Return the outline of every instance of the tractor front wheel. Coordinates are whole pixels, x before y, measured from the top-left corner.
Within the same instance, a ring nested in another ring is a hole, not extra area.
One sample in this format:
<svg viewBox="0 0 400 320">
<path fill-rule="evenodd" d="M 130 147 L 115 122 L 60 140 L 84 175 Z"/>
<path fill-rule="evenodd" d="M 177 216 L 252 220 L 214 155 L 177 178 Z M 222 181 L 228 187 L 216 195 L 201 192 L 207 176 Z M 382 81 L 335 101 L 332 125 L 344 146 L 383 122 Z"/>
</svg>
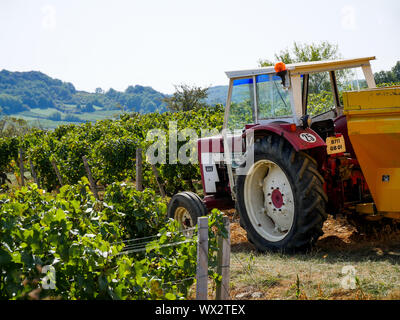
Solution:
<svg viewBox="0 0 400 320">
<path fill-rule="evenodd" d="M 186 229 L 194 227 L 197 223 L 198 216 L 199 217 L 207 215 L 207 210 L 203 202 L 198 195 L 192 192 L 182 192 L 173 196 L 170 201 L 168 205 L 167 213 L 168 217 L 178 221 L 181 225 L 182 229 Z"/>
<path fill-rule="evenodd" d="M 322 226 L 327 217 L 325 210 L 327 197 L 323 190 L 323 177 L 318 173 L 315 160 L 303 152 L 296 152 L 288 142 L 281 137 L 271 135 L 258 140 L 254 147 L 254 163 L 250 167 L 246 175 L 238 175 L 236 187 L 237 201 L 236 205 L 240 215 L 241 224 L 247 232 L 248 239 L 261 251 L 271 250 L 276 251 L 294 251 L 310 247 L 323 233 Z"/>
</svg>

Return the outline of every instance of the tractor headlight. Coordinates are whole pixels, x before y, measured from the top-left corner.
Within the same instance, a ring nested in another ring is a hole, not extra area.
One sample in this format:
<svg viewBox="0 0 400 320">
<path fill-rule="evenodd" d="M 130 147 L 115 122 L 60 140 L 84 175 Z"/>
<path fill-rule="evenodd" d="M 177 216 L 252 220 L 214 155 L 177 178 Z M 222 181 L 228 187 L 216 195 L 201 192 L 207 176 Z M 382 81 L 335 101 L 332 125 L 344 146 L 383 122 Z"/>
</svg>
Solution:
<svg viewBox="0 0 400 320">
<path fill-rule="evenodd" d="M 305 129 L 311 126 L 312 122 L 312 120 L 310 116 L 309 115 L 305 115 L 300 118 L 301 126 L 304 130 Z"/>
</svg>

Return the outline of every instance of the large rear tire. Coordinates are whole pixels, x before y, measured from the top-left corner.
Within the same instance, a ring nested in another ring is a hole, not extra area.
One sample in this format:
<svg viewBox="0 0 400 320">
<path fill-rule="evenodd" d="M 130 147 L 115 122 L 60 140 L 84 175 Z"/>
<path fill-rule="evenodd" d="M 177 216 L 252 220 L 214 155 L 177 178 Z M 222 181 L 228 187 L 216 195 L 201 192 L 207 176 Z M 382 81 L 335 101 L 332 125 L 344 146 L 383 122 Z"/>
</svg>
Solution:
<svg viewBox="0 0 400 320">
<path fill-rule="evenodd" d="M 207 215 L 207 210 L 203 202 L 200 197 L 196 194 L 192 192 L 182 192 L 177 194 L 172 197 L 168 205 L 167 213 L 168 217 L 178 221 L 181 225 L 182 229 L 186 229 L 194 227 L 197 223 L 198 216 L 199 217 Z"/>
<path fill-rule="evenodd" d="M 327 217 L 325 210 L 327 197 L 323 189 L 324 180 L 317 170 L 316 161 L 304 152 L 296 152 L 292 146 L 282 137 L 271 135 L 258 140 L 254 146 L 254 164 L 250 166 L 246 175 L 238 175 L 236 182 L 236 194 L 237 198 L 236 207 L 240 214 L 241 224 L 247 232 L 248 240 L 255 245 L 257 249 L 263 252 L 267 250 L 289 252 L 310 248 L 323 233 L 322 226 Z"/>
</svg>

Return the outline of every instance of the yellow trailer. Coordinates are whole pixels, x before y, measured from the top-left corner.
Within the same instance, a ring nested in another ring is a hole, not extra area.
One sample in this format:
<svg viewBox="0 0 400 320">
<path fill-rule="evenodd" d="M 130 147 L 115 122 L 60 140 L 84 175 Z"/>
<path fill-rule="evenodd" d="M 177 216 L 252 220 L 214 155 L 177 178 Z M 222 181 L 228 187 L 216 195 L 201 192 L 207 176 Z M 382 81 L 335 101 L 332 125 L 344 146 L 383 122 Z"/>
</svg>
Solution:
<svg viewBox="0 0 400 320">
<path fill-rule="evenodd" d="M 372 195 L 376 208 L 371 205 L 358 205 L 357 209 L 360 213 L 382 215 L 389 218 L 400 219 L 400 87 L 386 87 L 343 93 L 344 110 L 347 120 L 349 137 Z"/>
</svg>

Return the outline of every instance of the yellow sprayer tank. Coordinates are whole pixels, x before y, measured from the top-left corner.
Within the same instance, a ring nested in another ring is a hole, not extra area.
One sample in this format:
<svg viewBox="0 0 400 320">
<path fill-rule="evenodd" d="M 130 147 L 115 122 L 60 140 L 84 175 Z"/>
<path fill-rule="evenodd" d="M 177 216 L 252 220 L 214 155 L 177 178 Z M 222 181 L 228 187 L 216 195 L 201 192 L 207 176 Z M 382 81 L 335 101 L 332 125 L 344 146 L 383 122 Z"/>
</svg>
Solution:
<svg viewBox="0 0 400 320">
<path fill-rule="evenodd" d="M 360 91 L 343 93 L 344 110 L 347 120 L 349 137 L 369 187 L 378 212 L 390 217 L 399 219 L 400 215 L 400 87 L 387 87 L 383 88 L 369 89 Z"/>
</svg>

